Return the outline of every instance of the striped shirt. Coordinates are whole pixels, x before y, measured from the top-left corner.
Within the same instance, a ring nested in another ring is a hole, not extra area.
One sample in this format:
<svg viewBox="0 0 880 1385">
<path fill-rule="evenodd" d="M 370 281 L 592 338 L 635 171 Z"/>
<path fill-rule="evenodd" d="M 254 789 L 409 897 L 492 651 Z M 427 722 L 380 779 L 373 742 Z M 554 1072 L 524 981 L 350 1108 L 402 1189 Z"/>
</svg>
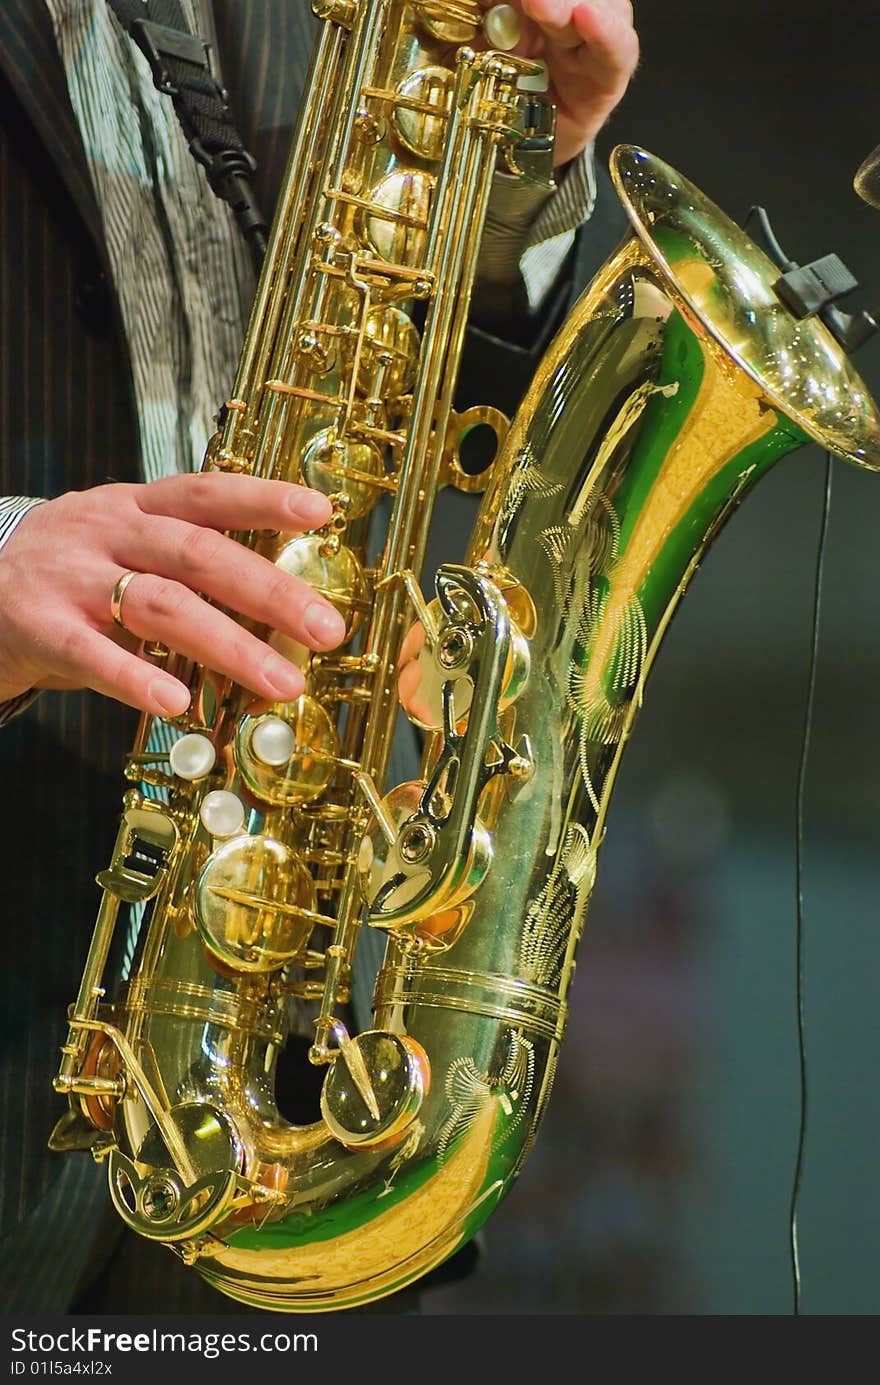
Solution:
<svg viewBox="0 0 880 1385">
<path fill-rule="evenodd" d="M 66 74 L 71 102 L 80 129 L 104 230 L 107 250 L 130 351 L 145 481 L 200 466 L 219 402 L 231 390 L 254 284 L 249 256 L 229 208 L 213 195 L 202 169 L 192 157 L 171 101 L 155 88 L 147 60 L 125 34 L 106 0 L 46 0 Z M 205 31 L 198 0 L 182 0 L 188 23 L 197 31 Z"/>
</svg>

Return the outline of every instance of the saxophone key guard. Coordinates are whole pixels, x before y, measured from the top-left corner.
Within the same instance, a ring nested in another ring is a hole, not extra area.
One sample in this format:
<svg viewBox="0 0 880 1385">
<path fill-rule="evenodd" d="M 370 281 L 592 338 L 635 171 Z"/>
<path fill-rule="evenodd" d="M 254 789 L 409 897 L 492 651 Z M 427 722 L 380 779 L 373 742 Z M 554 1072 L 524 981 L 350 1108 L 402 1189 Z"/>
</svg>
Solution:
<svg viewBox="0 0 880 1385">
<path fill-rule="evenodd" d="M 419 780 L 396 786 L 382 801 L 383 821 L 375 817 L 359 844 L 358 867 L 362 893 L 371 910 L 370 923 L 405 936 L 410 935 L 429 945 L 438 946 L 438 936 L 433 928 L 421 929 L 418 924 L 445 910 L 454 909 L 476 890 L 485 877 L 492 860 L 491 836 L 479 818 L 474 818 L 465 855 L 457 864 L 457 870 L 435 884 L 436 868 L 432 871 L 432 862 L 449 804 L 437 793 L 425 812 L 427 785 Z M 390 840 L 385 825 L 389 819 L 395 824 L 395 834 Z"/>
<path fill-rule="evenodd" d="M 411 626 L 404 639 L 398 662 L 398 698 L 405 713 L 414 724 L 426 731 L 439 731 L 444 723 L 444 697 L 452 696 L 454 722 L 462 730 L 472 702 L 474 689 L 469 670 L 469 655 L 472 639 L 467 620 L 445 609 L 438 596 L 419 611 L 420 619 Z M 493 581 L 503 599 L 510 630 L 509 648 L 502 675 L 499 711 L 511 705 L 520 695 L 528 678 L 530 665 L 529 644 L 520 622 L 522 614 L 510 599 L 511 595 Z M 478 574 L 479 580 L 488 574 Z"/>
<path fill-rule="evenodd" d="M 442 736 L 429 779 L 398 786 L 385 798 L 360 844 L 357 866 L 372 926 L 411 934 L 433 947 L 448 947 L 459 930 L 418 929 L 418 923 L 439 913 L 459 910 L 485 879 L 492 861 L 492 839 L 479 814 L 480 799 L 491 778 L 522 767 L 522 759 L 506 746 L 498 728 L 501 708 L 523 688 L 528 664 L 526 642 L 516 636 L 503 595 L 486 574 L 447 564 L 438 571 L 436 582 L 439 621 L 429 611 L 421 629 L 432 631 L 431 665 L 439 680 L 442 707 L 438 735 Z"/>
</svg>

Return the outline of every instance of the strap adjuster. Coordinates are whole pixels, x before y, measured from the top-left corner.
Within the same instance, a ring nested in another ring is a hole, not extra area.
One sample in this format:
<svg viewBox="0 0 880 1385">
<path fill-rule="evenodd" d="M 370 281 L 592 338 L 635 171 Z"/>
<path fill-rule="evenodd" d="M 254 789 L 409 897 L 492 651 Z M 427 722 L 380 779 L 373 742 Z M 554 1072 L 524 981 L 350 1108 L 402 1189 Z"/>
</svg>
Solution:
<svg viewBox="0 0 880 1385">
<path fill-rule="evenodd" d="M 179 85 L 173 80 L 163 59 L 173 58 L 190 64 L 197 68 L 210 70 L 209 56 L 210 48 L 206 40 L 198 35 L 191 35 L 145 19 L 137 19 L 131 26 L 131 35 L 149 63 L 156 87 L 165 94 L 175 97 L 181 94 Z"/>
<path fill-rule="evenodd" d="M 235 128 L 227 94 L 211 67 L 212 46 L 202 35 L 191 34 L 179 0 L 165 0 L 161 8 L 157 0 L 107 0 L 121 25 L 147 60 L 155 87 L 171 100 L 193 157 L 205 168 L 211 189 L 231 206 L 239 226 L 250 247 L 256 264 L 260 264 L 266 249 L 266 224 L 259 211 L 251 183 L 256 166 Z M 144 17 L 144 12 L 161 15 L 169 24 Z"/>
</svg>

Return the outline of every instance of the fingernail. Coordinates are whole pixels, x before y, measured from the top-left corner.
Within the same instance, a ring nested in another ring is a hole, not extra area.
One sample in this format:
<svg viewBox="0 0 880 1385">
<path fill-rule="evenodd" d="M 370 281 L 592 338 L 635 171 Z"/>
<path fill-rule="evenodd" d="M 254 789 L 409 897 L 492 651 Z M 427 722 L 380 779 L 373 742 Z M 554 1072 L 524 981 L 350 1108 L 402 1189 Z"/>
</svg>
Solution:
<svg viewBox="0 0 880 1385">
<path fill-rule="evenodd" d="M 311 491 L 300 491 L 290 498 L 289 508 L 308 524 L 315 527 L 325 524 L 330 519 L 332 512 L 332 505 L 329 499 L 319 492 Z"/>
<path fill-rule="evenodd" d="M 304 686 L 304 680 L 300 671 L 293 664 L 273 654 L 265 660 L 263 666 L 263 673 L 265 677 L 279 695 L 285 698 L 297 698 L 301 693 Z"/>
<path fill-rule="evenodd" d="M 345 622 L 340 614 L 331 606 L 325 603 L 313 602 L 307 606 L 304 612 L 304 624 L 309 635 L 315 642 L 332 647 L 339 644 L 345 636 Z"/>
<path fill-rule="evenodd" d="M 148 688 L 148 693 L 151 698 L 166 715 L 181 715 L 189 705 L 190 697 L 186 689 L 179 684 L 162 679 L 152 681 Z"/>
</svg>

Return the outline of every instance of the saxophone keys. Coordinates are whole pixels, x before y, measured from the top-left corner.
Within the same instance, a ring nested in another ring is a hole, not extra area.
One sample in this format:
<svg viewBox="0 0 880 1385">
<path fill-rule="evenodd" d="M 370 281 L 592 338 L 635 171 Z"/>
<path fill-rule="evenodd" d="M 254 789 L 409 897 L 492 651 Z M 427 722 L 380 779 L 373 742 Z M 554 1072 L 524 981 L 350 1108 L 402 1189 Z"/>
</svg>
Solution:
<svg viewBox="0 0 880 1385">
<path fill-rule="evenodd" d="M 194 899 L 196 922 L 202 939 L 213 955 L 239 972 L 271 972 L 304 955 L 316 920 L 314 883 L 308 871 L 287 846 L 271 837 L 242 835 L 229 841 L 212 851 L 196 883 Z"/>
<path fill-rule="evenodd" d="M 358 374 L 358 387 L 365 394 L 372 391 L 377 360 L 380 356 L 387 358 L 383 382 L 385 390 L 393 398 L 398 398 L 411 390 L 415 380 L 420 341 L 418 330 L 407 313 L 395 306 L 386 304 L 379 308 L 375 308 L 368 314 Z"/>
<path fill-rule="evenodd" d="M 395 483 L 387 477 L 382 453 L 372 441 L 341 440 L 333 427 L 316 433 L 302 455 L 302 473 L 304 484 L 327 495 L 344 494 L 348 500 L 347 517 L 352 520 L 360 517 L 370 511 L 377 503 L 383 491 L 395 488 Z"/>
<path fill-rule="evenodd" d="M 182 736 L 172 745 L 169 754 L 170 767 L 174 775 L 186 781 L 193 782 L 206 778 L 212 771 L 216 762 L 216 750 L 210 739 L 201 733 L 190 733 Z"/>
<path fill-rule="evenodd" d="M 394 97 L 394 123 L 400 141 L 412 152 L 425 159 L 437 160 L 442 156 L 448 116 L 452 105 L 453 75 L 449 69 L 430 65 L 409 74 L 400 82 Z"/>
<path fill-rule="evenodd" d="M 202 1235 L 227 1213 L 240 1186 L 245 1154 L 237 1131 L 230 1118 L 216 1106 L 201 1102 L 185 1102 L 171 1107 L 164 1115 L 165 1131 L 156 1122 L 149 1127 L 133 1161 L 116 1148 L 110 1153 L 109 1180 L 111 1197 L 118 1213 L 129 1228 L 153 1241 L 176 1242 Z M 177 1158 L 166 1141 L 174 1130 Z"/>
<path fill-rule="evenodd" d="M 234 763 L 247 787 L 260 801 L 277 806 L 292 806 L 316 800 L 330 783 L 339 762 L 339 738 L 330 716 L 316 700 L 304 695 L 294 702 L 276 705 L 275 711 L 242 717 L 238 727 L 233 747 Z M 283 732 L 278 723 L 288 728 Z"/>
<path fill-rule="evenodd" d="M 227 790 L 217 790 L 207 793 L 199 806 L 199 815 L 203 826 L 213 838 L 227 839 L 237 835 L 241 832 L 245 824 L 246 812 L 244 805 L 238 796 Z"/>
<path fill-rule="evenodd" d="M 256 720 L 251 737 L 251 748 L 258 761 L 275 768 L 289 764 L 296 749 L 296 734 L 289 722 L 280 717 L 270 715 Z"/>
<path fill-rule="evenodd" d="M 512 6 L 507 4 L 499 4 L 486 11 L 482 21 L 482 29 L 487 41 L 492 48 L 505 52 L 512 51 L 522 38 L 522 25 L 520 13 Z"/>
<path fill-rule="evenodd" d="M 342 616 L 346 623 L 346 631 L 341 643 L 346 644 L 361 626 L 364 616 L 370 609 L 370 593 L 362 565 L 351 549 L 340 542 L 338 535 L 321 533 L 298 536 L 286 544 L 275 560 L 275 565 L 287 573 L 300 579 L 326 598 Z M 270 640 L 273 647 L 285 654 L 289 648 L 294 652 L 305 648 L 292 639 L 274 632 Z"/>
<path fill-rule="evenodd" d="M 371 191 L 367 199 L 346 195 L 344 199 L 336 189 L 331 194 L 356 205 L 358 209 L 357 224 L 358 232 L 369 246 L 381 259 L 411 267 L 421 265 L 426 245 L 431 202 L 436 182 L 434 175 L 422 170 L 400 169 L 385 176 Z"/>
<path fill-rule="evenodd" d="M 322 1088 L 321 1113 L 332 1135 L 346 1147 L 356 1149 L 378 1149 L 399 1141 L 414 1121 L 430 1085 L 430 1064 L 424 1049 L 411 1037 L 383 1031 L 369 1031 L 351 1039 L 337 1026 L 339 1046 Z"/>
<path fill-rule="evenodd" d="M 420 24 L 428 34 L 450 43 L 466 43 L 477 34 L 481 21 L 481 10 L 479 4 L 462 0 L 458 3 L 451 3 L 447 0 L 446 3 L 431 3 L 420 6 L 417 12 Z"/>
<path fill-rule="evenodd" d="M 439 600 L 435 599 L 427 605 L 427 625 L 422 619 L 412 625 L 403 640 L 398 663 L 397 693 L 400 705 L 411 722 L 422 729 L 436 731 L 444 725 L 444 688 L 455 671 L 440 652 L 450 649 L 449 630 L 439 631 L 443 613 Z M 463 726 L 473 696 L 473 686 L 468 678 L 457 677 L 452 686 L 453 717 L 456 725 Z M 428 631 L 437 631 L 434 639 Z"/>
<path fill-rule="evenodd" d="M 178 841 L 178 829 L 173 819 L 161 805 L 132 796 L 126 805 L 109 869 L 98 874 L 97 883 L 112 897 L 131 903 L 146 901 L 154 896 L 163 884 Z"/>
<path fill-rule="evenodd" d="M 438 599 L 427 605 L 428 625 L 423 618 L 412 625 L 404 638 L 399 656 L 397 689 L 400 705 L 409 719 L 423 730 L 436 731 L 444 727 L 444 689 L 451 681 L 451 707 L 453 723 L 463 732 L 473 699 L 474 687 L 468 673 L 473 638 L 466 623 L 449 622 Z M 529 644 L 515 619 L 510 615 L 511 642 L 503 676 L 499 710 L 503 710 L 519 697 L 528 678 L 530 666 Z"/>
</svg>

